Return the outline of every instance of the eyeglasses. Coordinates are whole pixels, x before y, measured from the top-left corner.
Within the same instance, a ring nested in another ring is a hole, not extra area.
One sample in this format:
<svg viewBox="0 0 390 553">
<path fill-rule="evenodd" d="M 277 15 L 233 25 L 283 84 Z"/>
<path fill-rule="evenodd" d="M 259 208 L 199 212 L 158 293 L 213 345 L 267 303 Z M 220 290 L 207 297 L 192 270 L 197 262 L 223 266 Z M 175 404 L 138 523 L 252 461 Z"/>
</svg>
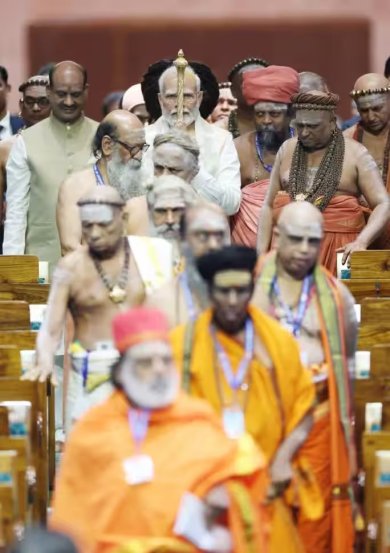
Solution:
<svg viewBox="0 0 390 553">
<path fill-rule="evenodd" d="M 118 139 L 112 139 L 113 141 L 114 142 L 119 144 L 129 153 L 131 157 L 135 157 L 139 152 L 145 153 L 149 148 L 149 144 L 144 143 L 143 145 L 131 146 L 128 144 Z"/>
<path fill-rule="evenodd" d="M 45 108 L 49 106 L 49 99 L 45 97 L 34 98 L 30 97 L 26 97 L 22 99 L 23 103 L 26 107 L 32 108 L 37 104 L 39 108 Z"/>
</svg>

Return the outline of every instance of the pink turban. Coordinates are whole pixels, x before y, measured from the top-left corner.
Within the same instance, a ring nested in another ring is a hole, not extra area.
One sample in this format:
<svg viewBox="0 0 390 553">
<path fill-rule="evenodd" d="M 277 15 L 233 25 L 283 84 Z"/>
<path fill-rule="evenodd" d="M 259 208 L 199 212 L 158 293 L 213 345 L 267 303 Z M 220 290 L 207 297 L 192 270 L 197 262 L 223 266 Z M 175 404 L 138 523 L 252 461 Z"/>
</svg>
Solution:
<svg viewBox="0 0 390 553">
<path fill-rule="evenodd" d="M 138 83 L 134 85 L 127 89 L 123 96 L 122 103 L 122 109 L 130 111 L 135 107 L 142 104 L 145 104 L 141 89 L 141 84 Z"/>
<path fill-rule="evenodd" d="M 261 68 L 244 72 L 242 86 L 243 95 L 248 105 L 253 105 L 261 101 L 270 102 L 276 102 L 288 104 L 291 103 L 291 96 L 299 91 L 299 77 L 297 71 L 289 67 L 281 66 L 270 66 L 265 68 Z"/>
</svg>

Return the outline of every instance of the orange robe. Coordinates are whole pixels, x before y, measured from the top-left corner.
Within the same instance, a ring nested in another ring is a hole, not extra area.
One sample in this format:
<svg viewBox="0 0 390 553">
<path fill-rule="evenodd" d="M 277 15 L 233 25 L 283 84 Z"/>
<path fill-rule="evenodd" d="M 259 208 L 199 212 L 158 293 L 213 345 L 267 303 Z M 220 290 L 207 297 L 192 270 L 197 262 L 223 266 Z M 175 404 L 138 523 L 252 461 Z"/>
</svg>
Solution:
<svg viewBox="0 0 390 553">
<path fill-rule="evenodd" d="M 336 250 L 355 240 L 366 224 L 362 207 L 355 196 L 339 195 L 333 197 L 328 205 L 323 212 L 324 222 L 324 238 L 322 243 L 319 262 L 329 270 L 332 274 L 336 275 L 336 269 L 337 261 Z M 293 201 L 287 192 L 279 192 L 274 200 L 273 211 L 274 226 L 276 225 L 281 209 Z"/>
<path fill-rule="evenodd" d="M 315 398 L 315 391 L 308 371 L 302 367 L 297 344 L 287 331 L 267 315 L 253 307 L 249 307 L 249 313 L 254 325 L 255 333 L 260 339 L 272 361 L 274 371 L 267 370 L 255 357 L 250 364 L 248 372 L 248 382 L 249 390 L 246 397 L 244 391 L 241 400 L 245 408 L 246 429 L 256 441 L 269 463 L 284 439 L 291 433 L 313 406 Z M 211 310 L 207 310 L 197 319 L 193 333 L 190 369 L 190 391 L 192 395 L 207 399 L 217 413 L 221 413 L 222 407 L 221 396 L 231 401 L 232 393 L 220 368 L 216 366 L 213 340 L 210 334 Z M 302 551 L 302 546 L 292 520 L 290 512 L 283 500 L 275 500 L 271 506 L 271 523 L 270 553 L 294 553 Z M 230 360 L 233 370 L 237 369 L 244 352 L 242 345 L 222 332 L 217 332 L 217 337 Z M 183 367 L 184 346 L 187 326 L 180 326 L 172 331 L 171 337 L 176 361 L 179 367 Z M 307 506 L 314 518 L 322 515 L 322 503 L 316 495 L 312 501 L 309 496 Z"/>
<path fill-rule="evenodd" d="M 252 551 L 264 551 L 259 518 L 258 503 L 264 495 L 264 474 L 261 455 L 254 446 L 247 458 L 238 459 L 238 445 L 226 437 L 217 418 L 206 403 L 181 394 L 171 407 L 151 413 L 147 434 L 142 446 L 141 453 L 151 456 L 154 464 L 154 478 L 151 482 L 133 486 L 125 482 L 123 463 L 137 451 L 128 424 L 129 405 L 124 395 L 117 391 L 104 403 L 90 410 L 75 426 L 67 442 L 56 486 L 50 527 L 70 534 L 81 547 L 82 552 L 104 553 L 117 550 L 121 546 L 127 545 L 129 551 L 144 553 L 160 551 L 196 552 L 197 548 L 173 535 L 173 528 L 183 493 L 190 492 L 201 498 L 212 488 L 222 482 L 226 484 L 231 500 L 228 514 L 229 526 L 233 534 L 234 550 L 241 553 Z M 236 496 L 242 500 L 254 522 L 248 526 L 253 531 L 252 550 L 247 543 L 247 529 L 241 519 Z M 256 494 L 256 503 L 251 494 Z"/>
<path fill-rule="evenodd" d="M 247 185 L 241 189 L 241 199 L 240 208 L 238 212 L 230 218 L 231 228 L 232 243 L 244 245 L 249 247 L 256 248 L 258 223 L 259 223 L 259 215 L 264 202 L 265 197 L 269 184 L 269 179 L 265 179 L 260 181 L 254 182 Z"/>
<path fill-rule="evenodd" d="M 322 344 L 325 355 L 327 380 L 318 383 L 318 404 L 315 410 L 315 423 L 307 439 L 300 452 L 310 464 L 313 469 L 323 497 L 325 510 L 323 518 L 315 521 L 309 520 L 302 515 L 299 519 L 298 528 L 307 553 L 353 553 L 354 533 L 351 498 L 349 494 L 349 487 L 355 464 L 354 451 L 354 444 L 347 446 L 348 441 L 341 422 L 349 416 L 341 415 L 340 405 L 344 405 L 346 411 L 351 412 L 351 402 L 348 371 L 345 352 L 344 321 L 343 316 L 342 299 L 335 282 L 335 278 L 318 264 L 314 272 L 314 280 L 316 288 L 316 294 L 312 301 L 316 301 L 319 318 L 322 328 Z M 275 251 L 262 258 L 259 268 L 260 272 L 258 284 L 269 298 L 270 290 L 276 271 Z M 313 375 L 321 373 L 317 367 L 312 367 Z M 335 351 L 331 352 L 331 344 L 334 349 L 341 348 L 341 355 Z M 322 309 L 320 305 L 326 305 L 326 309 Z M 336 357 L 344 359 L 341 363 Z M 272 308 L 273 317 L 276 314 Z M 325 329 L 325 319 L 328 325 Z M 351 438 L 353 432 L 348 432 Z"/>
</svg>

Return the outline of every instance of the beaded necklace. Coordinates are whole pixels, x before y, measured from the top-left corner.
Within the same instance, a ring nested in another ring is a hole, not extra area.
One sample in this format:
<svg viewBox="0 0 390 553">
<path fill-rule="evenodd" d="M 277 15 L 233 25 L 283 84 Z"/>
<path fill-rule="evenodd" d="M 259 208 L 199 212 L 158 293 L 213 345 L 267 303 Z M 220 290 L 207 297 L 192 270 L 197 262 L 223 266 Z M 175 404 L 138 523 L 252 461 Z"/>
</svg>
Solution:
<svg viewBox="0 0 390 553">
<path fill-rule="evenodd" d="M 307 152 L 298 139 L 293 155 L 289 178 L 288 189 L 290 196 L 297 201 L 308 201 L 314 205 L 322 211 L 326 208 L 337 190 L 340 182 L 343 166 L 345 150 L 345 141 L 342 133 L 337 127 L 333 132 L 332 136 L 314 179 L 313 184 L 309 190 L 307 190 Z"/>
<path fill-rule="evenodd" d="M 232 134 L 233 138 L 236 138 L 240 136 L 240 132 L 238 127 L 237 114 L 236 110 L 235 110 L 230 113 L 228 120 L 228 129 L 231 134 Z"/>
<path fill-rule="evenodd" d="M 385 145 L 383 161 L 382 172 L 382 179 L 386 187 L 387 181 L 387 177 L 389 169 L 390 146 L 390 128 L 388 131 L 386 145 Z M 363 138 L 364 130 L 360 122 L 357 126 L 357 136 L 356 138 L 359 143 L 363 144 Z"/>
<path fill-rule="evenodd" d="M 127 238 L 124 236 L 124 245 L 125 255 L 124 264 L 118 279 L 116 283 L 113 283 L 112 281 L 104 271 L 100 261 L 92 255 L 92 259 L 96 269 L 104 285 L 109 293 L 108 295 L 110 300 L 114 303 L 118 304 L 124 302 L 127 296 L 127 288 L 129 268 L 130 250 Z"/>
</svg>

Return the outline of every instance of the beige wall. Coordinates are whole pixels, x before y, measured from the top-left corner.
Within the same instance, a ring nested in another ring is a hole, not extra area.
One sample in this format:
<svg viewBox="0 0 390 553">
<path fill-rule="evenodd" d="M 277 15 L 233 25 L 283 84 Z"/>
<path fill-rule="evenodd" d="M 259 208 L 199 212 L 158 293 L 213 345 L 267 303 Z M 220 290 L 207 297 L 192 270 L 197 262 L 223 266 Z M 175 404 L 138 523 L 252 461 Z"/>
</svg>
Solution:
<svg viewBox="0 0 390 553">
<path fill-rule="evenodd" d="M 40 0 L 0 0 L 0 19 L 1 23 L 0 44 L 0 63 L 8 67 L 14 88 L 12 96 L 12 107 L 16 108 L 17 86 L 26 76 L 26 43 L 25 30 L 29 23 L 38 21 L 63 20 L 96 20 L 128 18 L 133 20 L 137 18 L 160 17 L 165 19 L 175 17 L 179 19 L 187 18 L 210 19 L 233 18 L 249 19 L 258 18 L 259 20 L 281 18 L 286 19 L 291 18 L 298 19 L 307 18 L 310 26 L 310 18 L 352 16 L 369 18 L 372 22 L 371 70 L 382 72 L 385 59 L 390 55 L 390 42 L 388 38 L 390 25 L 390 0 L 273 0 L 269 1 L 251 0 L 197 0 L 193 2 L 178 0 L 147 0 L 143 2 L 127 0 Z M 355 53 L 351 49 L 351 57 Z"/>
</svg>

